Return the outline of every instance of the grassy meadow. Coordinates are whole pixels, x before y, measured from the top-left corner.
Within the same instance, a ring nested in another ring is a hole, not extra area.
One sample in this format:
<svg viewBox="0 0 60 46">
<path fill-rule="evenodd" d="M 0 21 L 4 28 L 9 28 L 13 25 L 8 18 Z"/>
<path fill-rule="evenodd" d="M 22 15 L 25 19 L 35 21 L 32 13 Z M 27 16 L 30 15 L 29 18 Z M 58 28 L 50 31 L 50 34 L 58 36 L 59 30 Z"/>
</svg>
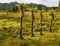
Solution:
<svg viewBox="0 0 60 46">
<path fill-rule="evenodd" d="M 49 31 L 50 17 L 50 12 L 48 11 L 44 12 L 43 13 L 43 26 L 42 24 L 43 30 L 43 34 L 41 37 L 40 32 L 40 13 L 39 12 L 35 12 L 34 15 L 35 16 L 34 27 L 33 26 L 34 30 L 33 28 L 34 32 L 34 37 L 31 37 L 31 12 L 25 12 L 25 15 L 23 19 L 23 38 L 25 39 L 20 39 L 20 15 L 22 15 L 18 12 L 9 12 L 8 14 L 5 12 L 0 12 L 0 46 L 60 46 L 60 12 L 54 12 L 55 18 L 53 22 L 52 32 Z"/>
</svg>

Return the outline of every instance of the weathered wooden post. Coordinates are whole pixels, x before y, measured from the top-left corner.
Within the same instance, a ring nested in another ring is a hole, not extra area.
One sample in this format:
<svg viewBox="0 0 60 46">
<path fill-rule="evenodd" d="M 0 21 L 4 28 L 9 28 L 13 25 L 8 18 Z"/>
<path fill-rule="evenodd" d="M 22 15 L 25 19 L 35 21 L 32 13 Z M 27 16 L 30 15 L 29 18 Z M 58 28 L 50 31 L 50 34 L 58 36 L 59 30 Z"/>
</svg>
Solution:
<svg viewBox="0 0 60 46">
<path fill-rule="evenodd" d="M 53 11 L 50 15 L 51 19 L 50 24 L 50 32 L 52 32 L 52 28 L 54 17 Z"/>
<path fill-rule="evenodd" d="M 19 25 L 21 25 L 20 34 L 20 38 L 23 39 L 22 34 L 22 25 L 24 14 L 24 9 L 23 5 L 19 7 L 21 7 L 21 16 L 20 20 L 21 24 Z"/>
<path fill-rule="evenodd" d="M 32 35 L 30 36 L 34 37 L 33 31 L 33 27 L 34 19 L 34 11 L 32 9 L 31 14 L 32 12 L 31 18 L 32 16 L 32 27 L 31 31 Z"/>
<path fill-rule="evenodd" d="M 42 33 L 42 21 L 43 17 L 42 12 L 41 10 L 40 17 L 40 35 L 44 35 Z"/>
</svg>

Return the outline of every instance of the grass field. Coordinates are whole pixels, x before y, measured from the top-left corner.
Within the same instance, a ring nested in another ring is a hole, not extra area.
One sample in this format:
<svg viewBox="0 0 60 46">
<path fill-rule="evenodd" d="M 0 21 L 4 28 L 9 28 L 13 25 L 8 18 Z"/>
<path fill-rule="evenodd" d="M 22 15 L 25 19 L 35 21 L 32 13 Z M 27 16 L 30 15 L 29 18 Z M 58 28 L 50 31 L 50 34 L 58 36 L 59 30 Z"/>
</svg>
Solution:
<svg viewBox="0 0 60 46">
<path fill-rule="evenodd" d="M 40 16 L 39 12 L 34 13 L 35 15 L 34 28 L 34 37 L 31 37 L 31 13 L 29 12 L 25 12 L 25 15 L 23 19 L 23 35 L 24 39 L 22 39 L 24 40 L 20 39 L 20 33 L 19 35 L 20 31 L 20 14 L 16 12 L 17 13 L 11 12 L 10 11 L 8 15 L 7 16 L 6 12 L 0 12 L 0 46 L 60 46 L 60 12 L 54 12 L 55 18 L 53 22 L 52 32 L 49 31 L 50 17 L 50 12 L 43 12 L 43 34 L 41 37 L 39 30 L 40 32 L 40 18 L 39 14 Z"/>
</svg>

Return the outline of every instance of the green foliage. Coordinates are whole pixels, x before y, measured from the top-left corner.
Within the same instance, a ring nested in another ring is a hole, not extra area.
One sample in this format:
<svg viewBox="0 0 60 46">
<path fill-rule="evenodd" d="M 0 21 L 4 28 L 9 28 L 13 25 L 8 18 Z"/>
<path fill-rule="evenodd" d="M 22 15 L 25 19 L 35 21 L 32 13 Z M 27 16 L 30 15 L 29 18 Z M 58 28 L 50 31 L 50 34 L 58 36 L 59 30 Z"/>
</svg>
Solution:
<svg viewBox="0 0 60 46">
<path fill-rule="evenodd" d="M 6 12 L 11 12 L 12 8 L 11 6 L 7 5 L 6 8 Z"/>
<path fill-rule="evenodd" d="M 32 11 L 37 11 L 37 6 L 33 4 L 31 5 L 29 10 Z"/>
<path fill-rule="evenodd" d="M 42 11 L 46 11 L 46 7 L 44 6 L 42 6 Z"/>
<path fill-rule="evenodd" d="M 13 2 L 9 3 L 0 3 L 0 10 L 4 10 L 5 11 L 7 5 L 9 5 L 9 7 L 13 7 L 18 6 L 19 10 L 20 8 L 20 4 L 17 2 Z M 42 10 L 42 6 L 46 7 L 44 8 L 47 12 L 48 9 L 50 9 L 50 7 L 47 7 L 43 5 L 39 4 L 39 5 L 31 3 L 29 4 L 25 4 L 26 8 L 25 7 L 26 11 L 30 11 L 29 10 L 32 5 L 35 5 L 36 6 L 38 10 Z M 54 7 L 55 10 L 60 8 L 58 8 L 58 7 Z"/>
<path fill-rule="evenodd" d="M 13 12 L 18 12 L 19 10 L 20 9 L 16 6 L 15 5 L 12 9 Z"/>
</svg>

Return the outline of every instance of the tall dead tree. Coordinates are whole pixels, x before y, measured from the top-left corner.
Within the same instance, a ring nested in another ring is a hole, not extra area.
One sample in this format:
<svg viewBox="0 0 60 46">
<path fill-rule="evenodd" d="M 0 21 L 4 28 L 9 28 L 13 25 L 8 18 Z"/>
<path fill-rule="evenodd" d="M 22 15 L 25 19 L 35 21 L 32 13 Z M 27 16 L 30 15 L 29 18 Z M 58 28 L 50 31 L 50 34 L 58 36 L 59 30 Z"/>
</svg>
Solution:
<svg viewBox="0 0 60 46">
<path fill-rule="evenodd" d="M 53 11 L 50 15 L 51 19 L 50 24 L 50 32 L 52 32 L 52 28 L 54 17 Z"/>
<path fill-rule="evenodd" d="M 37 11 L 37 6 L 33 4 L 30 6 L 31 15 L 32 21 L 31 33 L 32 33 L 31 36 L 34 37 L 33 30 L 34 21 L 35 17 L 34 16 L 34 12 Z"/>
<path fill-rule="evenodd" d="M 23 23 L 22 25 L 24 14 L 24 6 L 22 6 L 24 5 L 20 6 L 21 12 L 21 16 L 20 20 L 21 24 L 19 25 L 21 25 L 20 32 L 20 38 L 23 39 L 22 32 L 22 27 Z"/>
<path fill-rule="evenodd" d="M 43 16 L 41 11 L 40 16 L 40 35 L 44 35 L 42 33 L 42 22 Z"/>
<path fill-rule="evenodd" d="M 33 31 L 33 27 L 34 19 L 34 11 L 32 9 L 31 14 L 32 12 L 31 18 L 32 16 L 32 27 L 31 31 L 32 35 L 30 36 L 34 37 Z"/>
</svg>

